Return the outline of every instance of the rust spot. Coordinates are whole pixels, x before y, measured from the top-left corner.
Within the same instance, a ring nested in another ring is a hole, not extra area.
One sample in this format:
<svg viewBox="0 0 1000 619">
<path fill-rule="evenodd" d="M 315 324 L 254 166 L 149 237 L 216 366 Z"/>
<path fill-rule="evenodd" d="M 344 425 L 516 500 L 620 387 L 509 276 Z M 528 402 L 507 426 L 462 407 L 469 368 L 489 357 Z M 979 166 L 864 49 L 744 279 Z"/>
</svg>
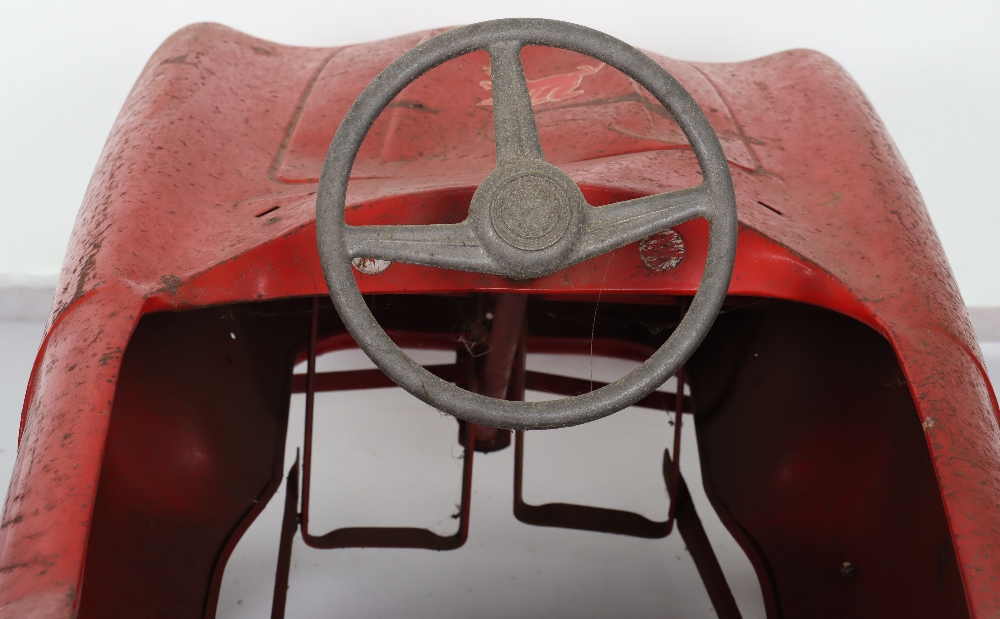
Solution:
<svg viewBox="0 0 1000 619">
<path fill-rule="evenodd" d="M 11 519 L 7 521 L 0 524 L 0 528 L 4 528 L 12 524 L 17 524 L 23 520 L 23 514 L 19 514 Z"/>
</svg>

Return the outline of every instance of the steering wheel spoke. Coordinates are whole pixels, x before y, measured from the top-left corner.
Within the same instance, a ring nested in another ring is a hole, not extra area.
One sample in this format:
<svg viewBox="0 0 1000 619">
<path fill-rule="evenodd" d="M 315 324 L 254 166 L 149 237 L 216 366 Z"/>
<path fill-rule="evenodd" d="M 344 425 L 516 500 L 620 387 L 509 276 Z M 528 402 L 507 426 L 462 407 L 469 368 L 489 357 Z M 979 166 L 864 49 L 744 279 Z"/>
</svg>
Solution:
<svg viewBox="0 0 1000 619">
<path fill-rule="evenodd" d="M 492 94 L 497 160 L 498 166 L 513 160 L 536 159 L 544 159 L 535 118 L 520 56 L 522 44 L 518 41 L 501 41 L 488 46 L 491 63 Z"/>
<path fill-rule="evenodd" d="M 699 217 L 707 217 L 711 211 L 709 194 L 704 186 L 691 188 L 634 199 L 592 209 L 579 254 L 574 256 L 573 262 L 585 260 L 642 239 L 657 232 Z"/>
<path fill-rule="evenodd" d="M 485 273 L 495 272 L 496 267 L 481 246 L 470 226 L 465 223 L 456 224 L 347 226 L 345 237 L 348 254 L 351 259 L 362 257 Z"/>
</svg>

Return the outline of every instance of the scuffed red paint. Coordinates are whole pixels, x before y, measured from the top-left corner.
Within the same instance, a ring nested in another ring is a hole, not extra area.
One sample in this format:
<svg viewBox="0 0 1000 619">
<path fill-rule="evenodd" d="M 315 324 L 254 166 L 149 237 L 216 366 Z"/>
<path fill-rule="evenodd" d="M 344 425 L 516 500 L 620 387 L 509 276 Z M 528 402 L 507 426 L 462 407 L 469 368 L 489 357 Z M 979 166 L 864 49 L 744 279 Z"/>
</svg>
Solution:
<svg viewBox="0 0 1000 619">
<path fill-rule="evenodd" d="M 315 182 L 330 139 L 348 105 L 378 71 L 431 32 L 334 50 L 278 46 L 213 24 L 188 27 L 169 38 L 148 63 L 111 131 L 76 223 L 44 341 L 26 395 L 19 452 L 0 527 L 0 617 L 73 617 L 76 610 L 92 509 L 119 364 L 133 330 L 143 313 L 253 300 L 326 293 L 315 245 Z M 874 327 L 893 344 L 921 416 L 973 616 L 999 615 L 1000 447 L 996 403 L 966 311 L 921 197 L 886 130 L 857 86 L 835 62 L 810 51 L 791 51 L 740 64 L 690 64 L 654 56 L 692 91 L 720 135 L 736 184 L 741 233 L 731 294 L 791 299 L 833 309 Z M 449 62 L 406 89 L 375 125 L 360 153 L 348 199 L 350 223 L 460 220 L 472 191 L 493 166 L 489 109 L 481 105 L 482 57 L 472 55 Z M 694 158 L 672 120 L 656 112 L 647 94 L 609 67 L 586 77 L 582 94 L 536 108 L 545 153 L 579 183 L 593 204 L 698 184 Z M 704 263 L 706 226 L 697 221 L 678 226 L 687 250 L 678 268 L 651 277 L 635 244 L 545 278 L 514 284 L 500 278 L 399 264 L 377 275 L 357 275 L 364 292 L 441 292 L 514 289 L 549 295 L 675 294 L 694 291 Z M 530 48 L 524 62 L 529 79 L 571 72 L 586 61 L 570 52 Z"/>
</svg>

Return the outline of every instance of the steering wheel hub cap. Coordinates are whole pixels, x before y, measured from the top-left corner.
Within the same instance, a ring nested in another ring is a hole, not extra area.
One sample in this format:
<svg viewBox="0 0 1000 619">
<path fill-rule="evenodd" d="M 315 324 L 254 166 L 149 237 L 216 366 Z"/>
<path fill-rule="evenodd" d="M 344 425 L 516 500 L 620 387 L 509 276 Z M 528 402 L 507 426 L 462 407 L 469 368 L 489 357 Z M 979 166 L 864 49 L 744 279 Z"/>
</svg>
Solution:
<svg viewBox="0 0 1000 619">
<path fill-rule="evenodd" d="M 559 187 L 544 176 L 532 172 L 512 178 L 501 187 L 492 200 L 490 212 L 492 226 L 496 233 L 511 246 L 526 251 L 536 251 L 552 246 L 565 234 L 571 218 L 570 205 Z"/>
<path fill-rule="evenodd" d="M 525 280 L 551 274 L 553 266 L 561 264 L 576 246 L 583 228 L 586 208 L 590 208 L 578 186 L 566 173 L 545 161 L 510 161 L 500 166 L 479 185 L 472 199 L 469 218 L 480 244 L 502 270 L 503 276 L 515 280 Z"/>
</svg>

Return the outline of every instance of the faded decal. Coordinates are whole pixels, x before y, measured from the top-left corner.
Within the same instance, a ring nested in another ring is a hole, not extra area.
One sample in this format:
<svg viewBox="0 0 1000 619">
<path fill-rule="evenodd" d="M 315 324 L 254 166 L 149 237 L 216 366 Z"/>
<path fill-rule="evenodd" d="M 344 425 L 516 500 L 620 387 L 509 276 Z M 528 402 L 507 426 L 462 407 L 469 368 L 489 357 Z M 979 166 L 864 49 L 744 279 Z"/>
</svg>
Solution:
<svg viewBox="0 0 1000 619">
<path fill-rule="evenodd" d="M 374 258 L 359 258 L 352 259 L 351 263 L 356 270 L 364 274 L 371 275 L 375 275 L 381 273 L 391 266 L 392 262 L 390 261 Z"/>
<path fill-rule="evenodd" d="M 664 272 L 676 268 L 684 258 L 685 252 L 685 246 L 682 236 L 671 228 L 657 233 L 641 241 L 639 245 L 640 256 L 646 267 L 655 272 Z"/>
<path fill-rule="evenodd" d="M 532 80 L 526 79 L 532 105 L 534 106 L 544 103 L 561 101 L 581 95 L 586 91 L 578 89 L 584 77 L 597 73 L 605 64 L 601 63 L 596 66 L 580 65 L 575 72 L 554 75 Z M 492 90 L 492 80 L 484 80 L 480 82 L 480 86 L 487 90 Z M 492 107 L 493 103 L 492 98 L 479 101 L 478 105 Z M 489 66 L 484 66 L 483 70 L 487 75 L 491 75 L 491 70 Z"/>
</svg>

